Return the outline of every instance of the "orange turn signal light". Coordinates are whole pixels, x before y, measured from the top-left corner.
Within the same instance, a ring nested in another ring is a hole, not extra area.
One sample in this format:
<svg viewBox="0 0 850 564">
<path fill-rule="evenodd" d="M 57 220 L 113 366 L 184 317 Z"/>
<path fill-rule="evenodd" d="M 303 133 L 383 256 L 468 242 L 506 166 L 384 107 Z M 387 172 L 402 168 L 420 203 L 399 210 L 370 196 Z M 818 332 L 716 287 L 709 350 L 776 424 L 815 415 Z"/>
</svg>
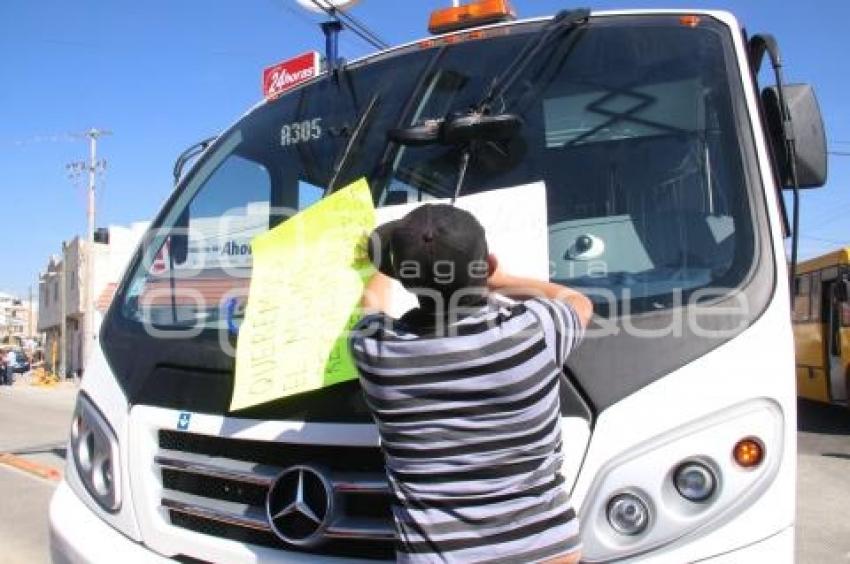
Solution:
<svg viewBox="0 0 850 564">
<path fill-rule="evenodd" d="M 701 19 L 698 15 L 685 15 L 678 18 L 681 25 L 693 28 L 699 26 Z"/>
<path fill-rule="evenodd" d="M 439 34 L 475 26 L 509 21 L 516 18 L 516 13 L 508 0 L 482 0 L 465 5 L 438 10 L 432 13 L 429 20 L 428 31 L 433 34 Z"/>
<path fill-rule="evenodd" d="M 741 467 L 749 469 L 754 468 L 761 464 L 764 458 L 764 448 L 761 442 L 754 438 L 744 438 L 737 442 L 733 450 L 733 456 L 735 460 Z"/>
</svg>

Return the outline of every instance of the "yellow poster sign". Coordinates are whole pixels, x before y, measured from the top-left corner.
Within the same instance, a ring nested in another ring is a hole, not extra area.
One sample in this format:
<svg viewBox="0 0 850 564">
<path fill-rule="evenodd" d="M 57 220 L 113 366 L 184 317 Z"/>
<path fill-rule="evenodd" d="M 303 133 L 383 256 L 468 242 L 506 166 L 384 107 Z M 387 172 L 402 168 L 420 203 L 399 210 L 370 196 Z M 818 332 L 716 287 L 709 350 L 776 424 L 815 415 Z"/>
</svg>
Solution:
<svg viewBox="0 0 850 564">
<path fill-rule="evenodd" d="M 359 303 L 365 280 L 373 272 L 366 251 L 367 234 L 375 227 L 375 212 L 367 181 L 361 179 L 327 197 L 273 229 L 252 239 L 253 268 L 246 313 L 238 338 L 234 389 L 230 409 L 237 410 L 355 378 L 357 374 L 347 343 L 348 330 L 358 321 Z"/>
</svg>

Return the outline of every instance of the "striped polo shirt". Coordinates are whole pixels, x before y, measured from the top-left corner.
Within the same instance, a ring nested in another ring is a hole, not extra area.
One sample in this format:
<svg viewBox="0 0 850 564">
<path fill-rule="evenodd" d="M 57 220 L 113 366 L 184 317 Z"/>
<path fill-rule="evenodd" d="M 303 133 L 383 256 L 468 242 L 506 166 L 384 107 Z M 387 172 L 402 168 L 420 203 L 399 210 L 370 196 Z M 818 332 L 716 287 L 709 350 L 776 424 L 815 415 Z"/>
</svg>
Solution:
<svg viewBox="0 0 850 564">
<path fill-rule="evenodd" d="M 365 316 L 352 335 L 351 344 L 366 399 L 378 427 L 389 483 L 394 496 L 393 511 L 397 536 L 397 557 L 400 562 L 530 562 L 546 560 L 580 548 L 578 521 L 560 474 L 563 459 L 560 427 L 559 374 L 566 358 L 584 333 L 574 309 L 560 302 L 539 299 L 507 304 L 492 299 L 476 311 L 442 328 L 421 321 L 427 317 L 415 311 L 398 320 L 382 315 Z"/>
</svg>

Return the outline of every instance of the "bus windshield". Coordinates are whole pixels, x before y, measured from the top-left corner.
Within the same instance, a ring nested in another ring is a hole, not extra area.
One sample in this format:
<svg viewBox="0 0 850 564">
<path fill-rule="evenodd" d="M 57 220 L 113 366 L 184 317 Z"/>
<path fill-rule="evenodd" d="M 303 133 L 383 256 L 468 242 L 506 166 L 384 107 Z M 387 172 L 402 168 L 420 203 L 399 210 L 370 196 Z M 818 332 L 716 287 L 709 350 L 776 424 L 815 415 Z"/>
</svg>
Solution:
<svg viewBox="0 0 850 564">
<path fill-rule="evenodd" d="M 472 154 L 463 186 L 464 195 L 543 181 L 546 191 L 550 271 L 552 280 L 585 289 L 597 302 L 597 312 L 613 315 L 668 310 L 699 289 L 714 288 L 727 292 L 744 285 L 756 262 L 754 222 L 742 143 L 741 85 L 727 27 L 706 16 L 696 26 L 682 25 L 677 16 L 594 17 L 589 24 L 548 45 L 493 103 L 494 110 L 520 116 L 524 126 L 513 140 L 483 145 Z M 470 110 L 542 23 L 529 23 L 493 29 L 477 38 L 445 45 L 421 44 L 365 60 L 258 107 L 218 140 L 194 168 L 163 215 L 124 291 L 121 311 L 127 319 L 167 326 L 186 325 L 221 328 L 226 298 L 240 291 L 246 295 L 251 269 L 250 239 L 323 197 L 333 179 L 335 189 L 362 176 L 368 178 L 377 206 L 411 203 L 453 195 L 462 152 L 457 146 L 400 146 L 389 141 L 387 131 Z"/>
</svg>

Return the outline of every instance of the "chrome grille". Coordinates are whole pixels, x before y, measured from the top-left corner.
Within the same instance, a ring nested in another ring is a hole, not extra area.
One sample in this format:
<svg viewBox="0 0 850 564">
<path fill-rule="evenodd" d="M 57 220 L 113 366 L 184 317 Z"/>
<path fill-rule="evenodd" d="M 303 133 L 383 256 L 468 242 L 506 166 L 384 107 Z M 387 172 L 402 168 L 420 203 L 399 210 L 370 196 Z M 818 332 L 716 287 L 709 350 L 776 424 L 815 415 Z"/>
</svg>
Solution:
<svg viewBox="0 0 850 564">
<path fill-rule="evenodd" d="M 154 462 L 159 467 L 163 490 L 161 505 L 168 513 L 172 525 L 241 542 L 318 554 L 341 554 L 352 557 L 392 558 L 394 554 L 389 492 L 384 472 L 382 455 L 376 447 L 344 447 L 245 440 L 162 430 L 159 434 L 159 450 Z M 308 550 L 288 544 L 276 536 L 267 517 L 265 506 L 267 493 L 277 477 L 287 468 L 299 464 L 309 464 L 321 469 L 332 486 L 334 502 L 338 510 L 324 532 L 325 542 Z"/>
</svg>

